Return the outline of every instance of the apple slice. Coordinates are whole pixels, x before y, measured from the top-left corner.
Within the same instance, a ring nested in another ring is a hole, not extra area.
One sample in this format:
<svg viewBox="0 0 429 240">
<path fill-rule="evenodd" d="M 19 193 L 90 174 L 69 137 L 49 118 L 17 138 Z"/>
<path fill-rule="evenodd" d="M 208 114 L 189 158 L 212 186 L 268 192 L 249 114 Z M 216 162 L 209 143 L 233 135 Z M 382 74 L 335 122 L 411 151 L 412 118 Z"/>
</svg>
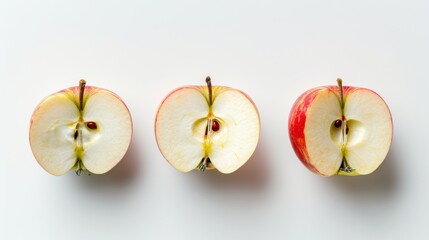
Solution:
<svg viewBox="0 0 429 240">
<path fill-rule="evenodd" d="M 342 80 L 338 79 L 338 86 L 328 86 L 311 89 L 302 94 L 296 101 L 291 110 L 289 121 L 289 133 L 292 146 L 298 157 L 309 170 L 324 176 L 331 176 L 336 174 L 347 175 L 364 175 L 373 172 L 384 160 L 390 148 L 393 135 L 393 125 L 390 111 L 384 100 L 374 91 L 364 88 L 342 86 Z"/>
<path fill-rule="evenodd" d="M 155 133 L 158 146 L 165 159 L 174 167 L 180 171 L 187 172 L 196 169 L 203 171 L 216 168 L 223 173 L 231 173 L 238 169 L 251 157 L 258 143 L 260 131 L 260 123 L 258 110 L 252 100 L 245 94 L 237 89 L 221 86 L 212 86 L 210 78 L 206 77 L 207 86 L 185 86 L 172 91 L 162 102 L 158 110 L 155 121 Z"/>
<path fill-rule="evenodd" d="M 132 136 L 132 120 L 128 109 L 122 100 L 117 95 L 110 91 L 96 87 L 85 86 L 86 82 L 81 79 L 79 87 L 72 87 L 53 94 L 47 97 L 38 105 L 31 118 L 29 137 L 33 154 L 40 165 L 48 172 L 54 175 L 63 175 L 73 168 L 79 176 L 83 170 L 96 174 L 102 174 L 113 168 L 124 156 L 130 144 Z"/>
</svg>

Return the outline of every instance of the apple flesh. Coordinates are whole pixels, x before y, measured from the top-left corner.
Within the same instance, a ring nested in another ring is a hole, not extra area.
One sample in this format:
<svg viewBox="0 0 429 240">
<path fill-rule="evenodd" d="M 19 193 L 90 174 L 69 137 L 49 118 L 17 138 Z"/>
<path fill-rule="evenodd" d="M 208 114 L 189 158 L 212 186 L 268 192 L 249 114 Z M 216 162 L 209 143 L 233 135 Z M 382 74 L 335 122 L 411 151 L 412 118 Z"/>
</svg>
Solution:
<svg viewBox="0 0 429 240">
<path fill-rule="evenodd" d="M 72 87 L 53 94 L 47 97 L 38 105 L 31 118 L 29 136 L 32 152 L 39 164 L 48 172 L 54 175 L 62 175 L 73 169 L 79 176 L 82 171 L 86 171 L 96 174 L 102 174 L 113 168 L 123 157 L 127 151 L 132 137 L 132 120 L 128 109 L 120 97 L 108 90 L 96 87 L 85 86 L 85 81 L 81 79 L 79 87 Z"/>
<path fill-rule="evenodd" d="M 327 86 L 311 89 L 302 94 L 296 101 L 291 110 L 289 120 L 289 133 L 292 146 L 297 156 L 307 168 L 315 173 L 325 176 L 331 176 L 336 174 L 345 175 L 364 175 L 373 172 L 384 160 L 390 148 L 393 134 L 393 126 L 391 113 L 385 101 L 375 92 L 365 88 L 342 86 L 342 81 L 338 78 L 338 86 Z"/>
<path fill-rule="evenodd" d="M 223 173 L 231 173 L 238 169 L 251 157 L 258 143 L 260 131 L 260 123 L 258 110 L 249 96 L 239 90 L 222 86 L 211 86 L 211 79 L 207 77 L 207 86 L 185 86 L 172 91 L 162 102 L 158 110 L 155 121 L 155 132 L 157 143 L 161 153 L 168 162 L 179 171 L 186 172 L 196 169 L 203 171 L 216 168 Z"/>
</svg>

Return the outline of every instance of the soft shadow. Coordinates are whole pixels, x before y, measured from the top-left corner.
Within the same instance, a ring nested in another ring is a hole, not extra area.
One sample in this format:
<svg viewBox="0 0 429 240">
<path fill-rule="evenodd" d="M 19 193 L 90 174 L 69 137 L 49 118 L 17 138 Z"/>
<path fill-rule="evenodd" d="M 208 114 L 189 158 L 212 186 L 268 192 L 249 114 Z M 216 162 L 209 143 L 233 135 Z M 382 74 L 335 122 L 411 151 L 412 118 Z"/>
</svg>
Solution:
<svg viewBox="0 0 429 240">
<path fill-rule="evenodd" d="M 270 180 L 269 165 L 270 157 L 267 150 L 262 144 L 259 144 L 251 158 L 240 168 L 236 171 L 230 174 L 222 174 L 216 169 L 205 172 L 193 171 L 191 176 L 194 178 L 198 178 L 198 181 L 202 182 L 207 187 L 214 189 L 218 188 L 227 189 L 252 189 L 256 191 L 262 190 L 268 185 Z M 260 139 L 260 143 L 265 141 L 261 140 Z"/>
<path fill-rule="evenodd" d="M 72 174 L 79 178 L 81 184 L 88 188 L 95 189 L 101 189 L 105 187 L 123 188 L 127 186 L 132 184 L 137 178 L 140 173 L 142 159 L 140 149 L 141 144 L 138 140 L 134 134 L 133 140 L 127 152 L 121 161 L 113 168 L 107 173 L 98 175 L 92 174 L 88 176 L 82 173 L 82 175 L 78 177 L 74 172 L 69 174 Z"/>
<path fill-rule="evenodd" d="M 399 161 L 403 160 L 398 148 L 394 142 L 386 158 L 379 168 L 369 175 L 353 177 L 341 176 L 337 176 L 327 179 L 337 186 L 343 192 L 354 197 L 361 198 L 378 198 L 387 199 L 397 192 L 400 182 L 400 173 L 398 167 Z"/>
</svg>

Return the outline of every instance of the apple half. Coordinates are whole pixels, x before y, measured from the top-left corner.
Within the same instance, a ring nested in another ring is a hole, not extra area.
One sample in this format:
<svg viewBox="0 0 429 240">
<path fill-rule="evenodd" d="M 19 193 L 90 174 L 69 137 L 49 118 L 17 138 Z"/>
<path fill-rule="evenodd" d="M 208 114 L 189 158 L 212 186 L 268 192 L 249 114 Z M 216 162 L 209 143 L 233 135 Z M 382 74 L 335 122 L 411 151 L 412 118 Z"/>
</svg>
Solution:
<svg viewBox="0 0 429 240">
<path fill-rule="evenodd" d="M 160 152 L 169 163 L 179 171 L 186 172 L 196 169 L 203 171 L 210 169 L 216 169 L 223 173 L 232 173 L 246 163 L 255 150 L 258 143 L 260 132 L 260 122 L 258 110 L 249 96 L 239 90 L 223 86 L 212 86 L 210 78 L 206 77 L 207 86 L 185 86 L 177 89 L 168 94 L 159 107 L 155 121 L 155 135 Z"/>
<path fill-rule="evenodd" d="M 79 87 L 72 87 L 53 94 L 45 98 L 36 108 L 31 118 L 29 137 L 31 148 L 34 156 L 40 165 L 49 173 L 55 175 L 62 175 L 71 170 L 75 170 L 79 176 L 82 172 L 88 173 L 101 174 L 110 170 L 123 158 L 130 144 L 132 136 L 132 120 L 128 109 L 119 96 L 108 90 L 96 87 L 86 86 L 85 80 L 80 80 Z"/>
<path fill-rule="evenodd" d="M 375 92 L 365 88 L 342 86 L 342 80 L 338 79 L 338 86 L 327 86 L 311 89 L 302 94 L 296 101 L 291 110 L 289 120 L 289 133 L 292 146 L 297 156 L 307 168 L 317 174 L 325 176 L 331 176 L 336 174 L 353 176 L 369 174 L 379 167 L 385 158 L 390 148 L 393 135 L 393 125 L 391 113 L 385 101 Z"/>
</svg>

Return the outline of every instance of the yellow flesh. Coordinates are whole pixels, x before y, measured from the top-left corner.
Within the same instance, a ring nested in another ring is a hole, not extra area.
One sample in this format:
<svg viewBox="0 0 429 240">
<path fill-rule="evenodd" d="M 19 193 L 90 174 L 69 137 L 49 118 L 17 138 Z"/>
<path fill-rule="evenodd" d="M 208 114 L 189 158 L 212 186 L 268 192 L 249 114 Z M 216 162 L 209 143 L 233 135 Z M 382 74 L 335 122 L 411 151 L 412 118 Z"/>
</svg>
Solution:
<svg viewBox="0 0 429 240">
<path fill-rule="evenodd" d="M 305 128 L 305 139 L 311 165 L 313 165 L 322 175 L 329 176 L 335 174 L 338 170 L 341 164 L 342 159 L 341 146 L 342 142 L 341 133 L 336 131 L 333 133 L 331 130 L 331 126 L 334 121 L 341 118 L 341 107 L 337 95 L 326 89 L 320 91 L 318 95 L 314 100 L 308 110 Z"/>
<path fill-rule="evenodd" d="M 206 119 L 209 109 L 207 102 L 205 98 L 197 88 L 183 88 L 173 93 L 163 102 L 159 110 L 156 121 L 156 136 L 159 148 L 165 158 L 177 169 L 181 171 L 186 172 L 193 170 L 199 163 L 204 155 L 204 150 L 202 146 L 204 139 L 205 125 L 203 119 Z M 202 124 L 196 124 L 197 121 Z"/>
<path fill-rule="evenodd" d="M 259 116 L 252 102 L 244 95 L 240 92 L 235 90 L 228 90 L 217 96 L 213 104 L 212 110 L 215 117 L 221 120 L 221 129 L 212 135 L 212 150 L 209 156 L 214 166 L 220 171 L 224 173 L 231 173 L 243 165 L 252 155 L 257 145 L 260 131 Z"/>
<path fill-rule="evenodd" d="M 344 111 L 349 120 L 354 120 L 349 122 L 349 134 L 347 148 L 345 154 L 346 159 L 351 167 L 356 169 L 359 174 L 368 174 L 374 171 L 382 162 L 386 156 L 390 147 L 393 131 L 392 122 L 390 112 L 386 104 L 379 96 L 368 90 L 364 89 L 360 89 L 349 95 L 345 101 L 345 107 Z"/>
<path fill-rule="evenodd" d="M 84 140 L 83 145 L 85 150 L 85 154 L 82 160 L 85 167 L 93 173 L 99 174 L 107 172 L 119 162 L 125 154 L 131 141 L 132 133 L 132 124 L 130 115 L 128 110 L 120 99 L 108 92 L 104 91 L 100 91 L 89 98 L 85 105 L 83 117 L 85 121 L 94 121 L 97 125 L 97 130 L 91 130 L 84 126 L 83 131 Z"/>
<path fill-rule="evenodd" d="M 79 116 L 79 111 L 72 99 L 65 93 L 59 93 L 48 97 L 39 105 L 39 107 L 33 115 L 30 131 L 30 141 L 33 153 L 36 159 L 43 168 L 48 172 L 54 175 L 63 175 L 73 167 L 76 162 L 76 158 L 74 140 L 75 124 Z"/>
</svg>

